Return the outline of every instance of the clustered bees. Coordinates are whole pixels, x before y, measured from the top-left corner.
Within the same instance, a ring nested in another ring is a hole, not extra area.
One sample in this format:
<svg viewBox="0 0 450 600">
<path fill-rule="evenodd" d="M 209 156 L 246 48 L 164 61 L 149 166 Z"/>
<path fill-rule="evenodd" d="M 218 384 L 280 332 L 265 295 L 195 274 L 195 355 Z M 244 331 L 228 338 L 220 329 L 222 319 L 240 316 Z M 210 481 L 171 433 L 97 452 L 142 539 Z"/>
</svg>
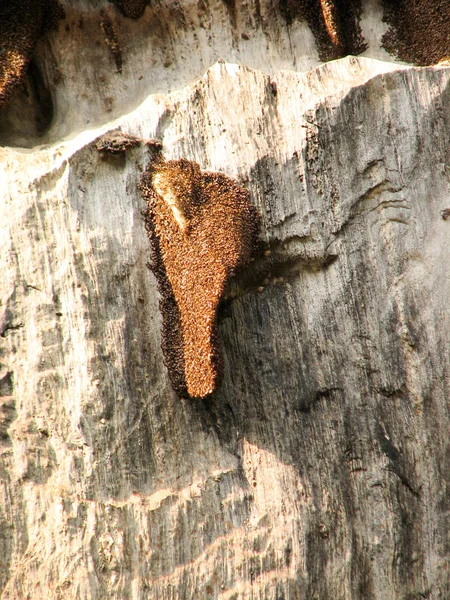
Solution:
<svg viewBox="0 0 450 600">
<path fill-rule="evenodd" d="M 36 41 L 43 32 L 56 26 L 60 18 L 64 17 L 64 12 L 57 0 L 6 0 L 0 2 L 0 107 L 8 101 L 14 88 L 22 81 L 31 58 Z"/>
<path fill-rule="evenodd" d="M 147 5 L 149 4 L 149 0 L 111 0 L 120 10 L 124 15 L 130 18 L 136 19 L 140 18 L 143 14 Z"/>
<path fill-rule="evenodd" d="M 382 38 L 382 45 L 388 52 L 397 56 L 400 60 L 422 66 L 435 64 L 450 59 L 450 3 L 446 0 L 429 0 L 425 3 L 421 0 L 411 0 L 407 2 L 390 2 L 384 0 L 385 8 L 384 21 L 390 26 Z"/>
<path fill-rule="evenodd" d="M 105 36 L 105 41 L 111 51 L 116 67 L 117 73 L 122 73 L 123 62 L 122 53 L 117 33 L 112 20 L 108 14 L 104 9 L 101 9 L 100 14 L 100 25 Z"/>
<path fill-rule="evenodd" d="M 255 247 L 260 226 L 260 216 L 250 201 L 249 193 L 230 178 L 220 173 L 201 171 L 198 164 L 184 159 L 167 161 L 160 157 L 150 163 L 141 179 L 140 191 L 147 204 L 144 217 L 151 244 L 152 258 L 152 269 L 157 279 L 161 297 L 160 304 L 163 318 L 162 348 L 173 387 L 180 397 L 203 398 L 212 393 L 218 386 L 222 369 L 217 328 L 217 309 L 228 282 L 237 269 L 249 262 Z"/>
</svg>

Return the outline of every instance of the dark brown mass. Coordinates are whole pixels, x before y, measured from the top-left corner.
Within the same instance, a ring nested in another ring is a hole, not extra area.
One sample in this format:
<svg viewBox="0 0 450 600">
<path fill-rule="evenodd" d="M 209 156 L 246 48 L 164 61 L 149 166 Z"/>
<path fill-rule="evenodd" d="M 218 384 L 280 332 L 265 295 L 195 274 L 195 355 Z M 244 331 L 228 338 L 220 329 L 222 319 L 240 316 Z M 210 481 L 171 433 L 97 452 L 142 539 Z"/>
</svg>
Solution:
<svg viewBox="0 0 450 600">
<path fill-rule="evenodd" d="M 118 7 L 121 12 L 127 17 L 131 18 L 136 19 L 140 18 L 143 14 L 147 5 L 149 4 L 149 0 L 109 0 Z"/>
<path fill-rule="evenodd" d="M 359 22 L 361 13 L 361 0 L 279 0 L 280 10 L 289 24 L 295 19 L 305 19 L 314 35 L 320 59 L 325 61 L 339 58 L 349 54 L 358 55 L 367 48 L 367 44 L 364 42 Z"/>
<path fill-rule="evenodd" d="M 384 20 L 391 26 L 381 40 L 386 50 L 404 61 L 420 65 L 431 65 L 450 58 L 450 0 L 382 0 L 384 11 Z M 361 0 L 279 0 L 279 9 L 289 23 L 296 19 L 305 19 L 314 35 L 320 59 L 324 61 L 338 58 L 350 54 L 358 54 L 365 50 L 367 45 L 364 41 L 360 25 L 362 6 Z"/>
<path fill-rule="evenodd" d="M 161 159 L 151 163 L 141 179 L 141 192 L 147 204 L 144 216 L 152 247 L 152 268 L 158 280 L 163 318 L 163 351 L 173 386 L 179 395 L 200 398 L 211 394 L 217 387 L 220 378 L 221 366 L 216 319 L 218 306 L 229 280 L 236 270 L 249 261 L 256 244 L 260 223 L 258 212 L 251 204 L 248 191 L 222 173 L 201 172 L 198 164 L 184 159 L 166 162 Z"/>
<path fill-rule="evenodd" d="M 435 64 L 444 59 L 450 59 L 450 0 L 383 0 L 385 11 L 384 18 L 391 26 L 382 39 L 383 44 L 387 51 L 397 56 L 402 60 L 423 66 Z"/>
<path fill-rule="evenodd" d="M 100 9 L 100 25 L 105 36 L 105 42 L 109 47 L 116 66 L 117 73 L 122 73 L 123 61 L 122 52 L 114 23 L 108 13 L 104 9 Z"/>
<path fill-rule="evenodd" d="M 96 141 L 96 148 L 102 156 L 109 155 L 114 156 L 126 154 L 126 151 L 141 144 L 143 140 L 134 136 L 129 135 L 125 133 L 121 133 L 119 130 L 114 132 L 110 132 L 103 135 Z"/>
<path fill-rule="evenodd" d="M 22 81 L 31 58 L 34 47 L 38 38 L 48 29 L 56 26 L 59 19 L 64 16 L 64 12 L 57 0 L 0 0 L 0 107 L 7 102 L 16 86 Z"/>
</svg>

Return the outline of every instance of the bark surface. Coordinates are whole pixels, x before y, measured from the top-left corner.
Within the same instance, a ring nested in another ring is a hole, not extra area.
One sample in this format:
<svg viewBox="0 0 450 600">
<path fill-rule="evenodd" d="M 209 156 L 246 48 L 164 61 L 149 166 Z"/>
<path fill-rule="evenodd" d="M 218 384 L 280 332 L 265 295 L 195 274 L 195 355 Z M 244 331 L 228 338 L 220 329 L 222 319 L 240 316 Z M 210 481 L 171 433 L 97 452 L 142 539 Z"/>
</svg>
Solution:
<svg viewBox="0 0 450 600">
<path fill-rule="evenodd" d="M 18 91 L 0 114 L 0 250 L 0 596 L 5 600 L 36 598 L 75 600 L 125 599 L 316 600 L 447 600 L 450 596 L 449 543 L 450 251 L 450 68 L 444 64 L 420 68 L 396 62 L 381 46 L 385 29 L 382 4 L 361 2 L 360 32 L 368 46 L 363 55 L 321 64 L 313 33 L 289 1 L 290 19 L 272 2 L 109 3 L 66 0 L 64 21 L 37 43 L 34 59 L 41 87 L 52 93 L 52 117 L 45 132 L 35 126 L 40 96 Z M 224 361 L 222 387 L 206 401 L 179 399 L 173 391 L 163 359 L 157 283 L 146 265 L 151 255 L 138 185 L 149 158 L 151 137 L 161 140 L 167 160 L 195 160 L 203 170 L 222 172 L 246 188 L 262 216 L 261 247 L 253 263 L 233 280 L 221 307 L 219 328 Z M 333 3 L 321 2 L 343 29 L 344 18 Z"/>
</svg>

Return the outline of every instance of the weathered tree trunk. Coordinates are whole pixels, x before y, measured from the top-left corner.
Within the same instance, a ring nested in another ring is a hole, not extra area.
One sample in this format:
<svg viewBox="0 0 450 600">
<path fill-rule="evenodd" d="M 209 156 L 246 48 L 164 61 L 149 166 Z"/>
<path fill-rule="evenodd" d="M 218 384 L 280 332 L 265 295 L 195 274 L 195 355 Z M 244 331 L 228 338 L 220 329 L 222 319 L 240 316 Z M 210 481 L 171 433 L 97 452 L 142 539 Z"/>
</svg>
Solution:
<svg viewBox="0 0 450 600">
<path fill-rule="evenodd" d="M 406 600 L 450 598 L 449 568 L 450 226 L 450 69 L 444 64 L 419 68 L 398 62 L 382 48 L 383 8 L 378 2 L 353 3 L 351 27 L 331 1 L 299 14 L 301 2 L 152 2 L 138 20 L 130 20 L 109 3 L 65 0 L 65 19 L 38 42 L 28 77 L 0 113 L 1 202 L 0 207 L 0 593 L 3 600 L 36 599 Z M 101 135 L 114 131 L 162 141 L 165 157 L 196 160 L 203 169 L 223 172 L 246 186 L 262 216 L 261 250 L 249 268 L 237 276 L 219 314 L 225 369 L 220 390 L 207 400 L 179 399 L 172 389 L 161 351 L 161 316 L 155 279 L 147 266 L 150 254 L 138 184 L 150 156 L 144 142 L 116 155 L 99 152 Z M 324 52 L 362 51 L 366 53 L 321 64 Z M 332 46 L 323 20 L 314 31 L 307 24 L 316 13 L 332 20 Z"/>
</svg>

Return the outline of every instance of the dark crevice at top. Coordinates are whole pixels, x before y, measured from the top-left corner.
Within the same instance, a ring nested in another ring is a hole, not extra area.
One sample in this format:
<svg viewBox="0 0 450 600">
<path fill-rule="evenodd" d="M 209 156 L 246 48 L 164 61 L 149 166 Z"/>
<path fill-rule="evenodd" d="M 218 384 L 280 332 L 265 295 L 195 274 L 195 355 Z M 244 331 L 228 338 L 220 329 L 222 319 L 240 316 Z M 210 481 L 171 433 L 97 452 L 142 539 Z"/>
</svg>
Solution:
<svg viewBox="0 0 450 600">
<path fill-rule="evenodd" d="M 54 104 L 49 87 L 45 81 L 39 66 L 35 61 L 31 60 L 26 74 L 22 83 L 13 95 L 8 104 L 0 109 L 0 145 L 8 145 L 14 147 L 33 147 L 48 131 L 52 123 L 54 115 Z"/>
<path fill-rule="evenodd" d="M 2 0 L 0 4 L 0 107 L 4 105 L 10 98 L 13 92 L 23 80 L 32 57 L 33 50 L 38 39 L 48 29 L 56 28 L 59 20 L 64 17 L 64 11 L 57 0 Z"/>
<path fill-rule="evenodd" d="M 0 2 L 0 145 L 6 144 L 14 146 L 31 147 L 41 135 L 47 132 L 53 119 L 54 109 L 50 87 L 46 83 L 37 62 L 32 58 L 37 41 L 46 31 L 57 28 L 58 22 L 66 15 L 58 0 L 9 0 Z"/>
<path fill-rule="evenodd" d="M 35 121 L 36 131 L 38 135 L 43 135 L 49 128 L 53 118 L 54 108 L 51 93 L 45 83 L 41 72 L 37 64 L 32 60 L 29 65 L 28 74 L 30 85 L 35 98 L 38 109 L 36 113 Z"/>
</svg>

